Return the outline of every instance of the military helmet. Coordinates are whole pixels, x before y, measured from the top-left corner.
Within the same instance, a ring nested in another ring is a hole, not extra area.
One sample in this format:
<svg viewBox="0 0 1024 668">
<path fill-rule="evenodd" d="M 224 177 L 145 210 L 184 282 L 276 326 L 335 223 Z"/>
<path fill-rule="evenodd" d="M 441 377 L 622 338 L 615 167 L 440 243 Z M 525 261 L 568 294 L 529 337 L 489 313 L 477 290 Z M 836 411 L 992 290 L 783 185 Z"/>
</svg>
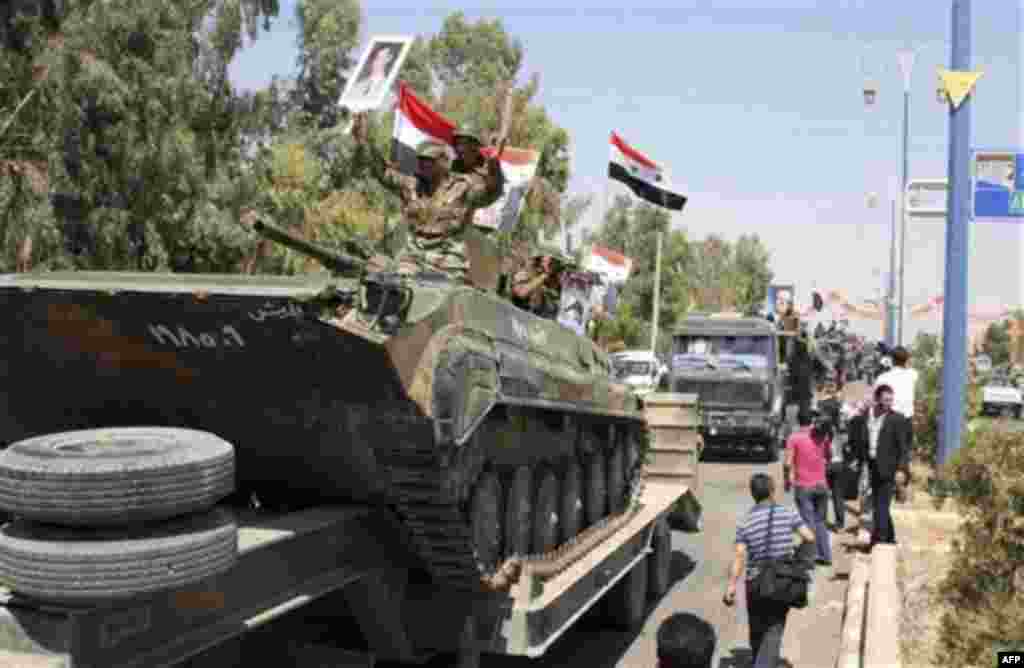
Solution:
<svg viewBox="0 0 1024 668">
<path fill-rule="evenodd" d="M 454 139 L 457 139 L 461 137 L 470 139 L 482 145 L 481 134 L 478 127 L 473 122 L 468 122 L 466 123 L 460 124 L 453 134 Z"/>
<path fill-rule="evenodd" d="M 417 147 L 417 157 L 435 160 L 449 160 L 449 155 L 447 147 L 442 143 L 432 140 L 426 140 Z"/>
</svg>

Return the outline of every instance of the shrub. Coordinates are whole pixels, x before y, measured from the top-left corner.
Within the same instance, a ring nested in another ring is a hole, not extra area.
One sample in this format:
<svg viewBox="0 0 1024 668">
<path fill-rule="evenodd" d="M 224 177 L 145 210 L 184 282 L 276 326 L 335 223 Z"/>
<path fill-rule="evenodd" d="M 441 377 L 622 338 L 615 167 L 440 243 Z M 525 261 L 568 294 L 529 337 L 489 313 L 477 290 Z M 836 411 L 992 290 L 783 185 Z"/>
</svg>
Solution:
<svg viewBox="0 0 1024 668">
<path fill-rule="evenodd" d="M 937 346 L 930 356 L 914 356 L 915 364 L 919 377 L 916 389 L 914 424 L 915 457 L 933 468 L 937 465 L 938 444 L 941 421 L 942 397 L 942 348 Z M 981 380 L 970 372 L 966 389 L 965 426 L 969 424 L 981 414 L 982 390 Z"/>
<path fill-rule="evenodd" d="M 953 562 L 938 591 L 949 607 L 942 619 L 941 665 L 989 665 L 996 647 L 1024 645 L 1024 434 L 998 425 L 971 430 L 961 451 L 942 471 L 955 483 L 957 504 L 964 519 L 958 536 L 953 543 Z"/>
</svg>

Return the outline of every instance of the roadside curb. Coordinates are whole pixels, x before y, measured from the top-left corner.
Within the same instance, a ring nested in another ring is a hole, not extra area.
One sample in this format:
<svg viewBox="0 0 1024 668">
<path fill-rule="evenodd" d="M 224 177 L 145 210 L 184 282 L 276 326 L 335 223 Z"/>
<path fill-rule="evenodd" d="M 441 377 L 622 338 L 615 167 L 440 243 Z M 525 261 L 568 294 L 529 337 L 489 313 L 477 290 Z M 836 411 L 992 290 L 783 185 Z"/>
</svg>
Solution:
<svg viewBox="0 0 1024 668">
<path fill-rule="evenodd" d="M 866 559 L 854 556 L 849 585 L 847 590 L 846 603 L 843 619 L 841 642 L 836 668 L 861 668 L 861 659 L 864 646 L 863 631 L 865 625 L 867 589 L 869 580 L 870 568 Z"/>
<path fill-rule="evenodd" d="M 897 581 L 898 545 L 875 545 L 870 555 L 855 555 L 846 600 L 843 623 L 842 638 L 836 668 L 902 668 L 902 659 L 900 655 L 902 600 Z"/>
</svg>

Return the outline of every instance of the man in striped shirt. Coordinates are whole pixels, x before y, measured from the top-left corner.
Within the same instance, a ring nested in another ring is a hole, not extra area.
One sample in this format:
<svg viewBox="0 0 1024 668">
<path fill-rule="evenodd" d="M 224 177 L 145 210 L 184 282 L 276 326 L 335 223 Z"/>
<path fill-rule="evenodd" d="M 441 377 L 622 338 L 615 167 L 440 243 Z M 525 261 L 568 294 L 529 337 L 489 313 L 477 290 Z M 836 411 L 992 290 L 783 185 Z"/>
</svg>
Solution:
<svg viewBox="0 0 1024 668">
<path fill-rule="evenodd" d="M 734 603 L 738 581 L 746 569 L 746 598 L 750 635 L 751 650 L 755 658 L 753 668 L 776 668 L 781 648 L 788 607 L 756 596 L 751 587 L 752 582 L 759 572 L 761 564 L 768 560 L 784 558 L 792 554 L 794 547 L 793 533 L 797 532 L 806 546 L 814 544 L 814 535 L 795 511 L 774 502 L 775 482 L 768 474 L 758 473 L 751 478 L 750 487 L 755 505 L 738 525 L 735 557 L 727 590 L 723 600 L 728 607 Z"/>
</svg>

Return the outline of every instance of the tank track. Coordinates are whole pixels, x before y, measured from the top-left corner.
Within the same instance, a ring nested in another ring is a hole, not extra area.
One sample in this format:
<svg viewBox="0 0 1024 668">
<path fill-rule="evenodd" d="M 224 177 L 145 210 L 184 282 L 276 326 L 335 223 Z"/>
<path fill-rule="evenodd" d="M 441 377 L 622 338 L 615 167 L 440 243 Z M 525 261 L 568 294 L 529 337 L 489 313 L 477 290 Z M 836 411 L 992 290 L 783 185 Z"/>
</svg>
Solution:
<svg viewBox="0 0 1024 668">
<path fill-rule="evenodd" d="M 403 440 L 377 450 L 378 461 L 389 473 L 392 501 L 411 537 L 414 547 L 432 575 L 439 582 L 457 589 L 486 592 L 508 588 L 525 564 L 531 564 L 546 575 L 551 571 L 550 564 L 563 564 L 555 569 L 558 573 L 618 528 L 623 517 L 632 513 L 641 489 L 642 456 L 627 475 L 628 502 L 625 511 L 616 516 L 608 516 L 595 525 L 584 530 L 573 539 L 546 554 L 507 558 L 495 572 L 485 572 L 477 560 L 467 504 L 475 483 L 486 467 L 485 439 L 488 432 L 486 423 L 463 447 L 438 448 L 432 441 L 420 442 Z"/>
</svg>

